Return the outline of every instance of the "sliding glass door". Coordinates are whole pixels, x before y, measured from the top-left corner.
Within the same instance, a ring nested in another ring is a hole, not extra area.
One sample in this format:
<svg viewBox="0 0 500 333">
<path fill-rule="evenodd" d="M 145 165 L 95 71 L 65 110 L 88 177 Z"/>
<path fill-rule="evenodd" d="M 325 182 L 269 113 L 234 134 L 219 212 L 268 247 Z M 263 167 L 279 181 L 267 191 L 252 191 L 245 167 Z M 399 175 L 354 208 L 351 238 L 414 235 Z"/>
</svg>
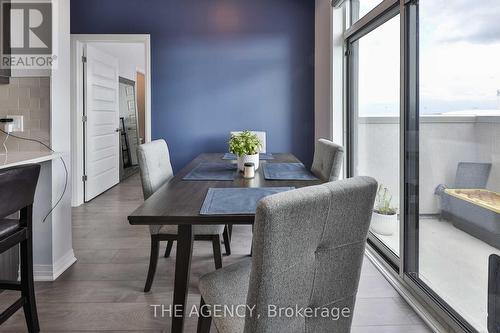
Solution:
<svg viewBox="0 0 500 333">
<path fill-rule="evenodd" d="M 453 0 L 442 1 L 430 0 L 419 0 L 420 47 L 419 120 L 419 215 L 418 278 L 434 292 L 474 329 L 480 332 L 488 332 L 488 312 L 489 256 L 494 254 L 500 255 L 500 147 L 500 37 L 499 33 L 500 3 L 496 0 L 468 2 Z"/>
<path fill-rule="evenodd" d="M 346 67 L 346 109 L 349 176 L 367 175 L 375 178 L 381 186 L 373 215 L 369 241 L 372 248 L 398 271 L 397 277 L 442 316 L 454 332 L 498 332 L 500 316 L 494 305 L 492 290 L 496 290 L 498 282 L 492 277 L 491 256 L 500 256 L 500 39 L 499 31 L 500 1 L 488 0 L 477 2 L 457 0 L 395 0 L 373 1 L 353 0 L 347 3 L 350 14 L 350 23 L 345 33 Z"/>
<path fill-rule="evenodd" d="M 400 169 L 399 141 L 400 137 L 400 83 L 400 58 L 399 54 L 400 44 L 400 22 L 398 14 L 376 29 L 361 37 L 350 41 L 350 49 L 353 73 L 351 91 L 351 134 L 352 138 L 351 153 L 351 175 L 356 176 L 372 176 L 380 183 L 379 193 L 370 230 L 370 240 L 378 245 L 396 265 L 398 261 L 400 241 L 399 233 L 400 213 L 399 197 Z"/>
</svg>

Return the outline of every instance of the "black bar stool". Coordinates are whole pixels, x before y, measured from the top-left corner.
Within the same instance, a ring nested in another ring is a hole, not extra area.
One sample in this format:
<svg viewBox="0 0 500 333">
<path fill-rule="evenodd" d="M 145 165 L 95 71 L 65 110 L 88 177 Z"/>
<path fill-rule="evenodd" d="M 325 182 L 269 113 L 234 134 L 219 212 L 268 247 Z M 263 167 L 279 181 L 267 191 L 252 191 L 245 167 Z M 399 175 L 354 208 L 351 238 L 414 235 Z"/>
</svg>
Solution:
<svg viewBox="0 0 500 333">
<path fill-rule="evenodd" d="M 26 165 L 28 166 L 17 167 L 0 170 L 0 254 L 20 244 L 20 263 L 21 281 L 0 281 L 0 290 L 13 290 L 21 292 L 21 298 L 18 300 L 0 315 L 0 326 L 18 310 L 23 306 L 29 332 L 40 332 L 35 299 L 33 276 L 32 222 L 32 209 L 36 187 L 40 171 L 40 165 Z M 19 220 L 9 219 L 5 218 L 19 211 L 20 215 Z"/>
</svg>

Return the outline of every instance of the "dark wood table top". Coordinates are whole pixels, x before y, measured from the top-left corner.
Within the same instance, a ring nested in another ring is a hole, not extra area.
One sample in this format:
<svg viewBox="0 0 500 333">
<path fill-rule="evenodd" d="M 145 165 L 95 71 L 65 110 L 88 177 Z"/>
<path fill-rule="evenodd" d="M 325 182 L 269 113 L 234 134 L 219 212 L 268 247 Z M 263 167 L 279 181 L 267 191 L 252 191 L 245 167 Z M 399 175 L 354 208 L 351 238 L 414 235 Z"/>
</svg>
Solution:
<svg viewBox="0 0 500 333">
<path fill-rule="evenodd" d="M 292 187 L 299 188 L 321 184 L 323 181 L 266 181 L 263 174 L 263 164 L 268 163 L 295 163 L 300 162 L 293 154 L 273 154 L 274 160 L 261 161 L 261 166 L 257 172 L 255 178 L 250 180 L 244 179 L 240 173 L 233 181 L 188 181 L 182 180 L 188 173 L 201 163 L 208 162 L 235 163 L 237 161 L 222 161 L 223 152 L 215 154 L 202 154 L 193 160 L 168 183 L 163 186 L 156 192 L 128 217 L 129 223 L 133 225 L 206 224 L 252 224 L 254 220 L 254 214 L 248 215 L 222 215 L 212 216 L 200 215 L 200 211 L 209 188 L 241 188 L 264 187 Z"/>
</svg>

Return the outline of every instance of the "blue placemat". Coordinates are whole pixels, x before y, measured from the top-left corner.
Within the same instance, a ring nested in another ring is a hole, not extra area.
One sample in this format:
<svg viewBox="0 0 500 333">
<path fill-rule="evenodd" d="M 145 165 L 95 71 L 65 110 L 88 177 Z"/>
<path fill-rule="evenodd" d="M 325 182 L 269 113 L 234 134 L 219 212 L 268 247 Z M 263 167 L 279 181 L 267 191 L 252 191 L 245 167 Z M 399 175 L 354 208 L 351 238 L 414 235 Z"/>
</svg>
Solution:
<svg viewBox="0 0 500 333">
<path fill-rule="evenodd" d="M 263 166 L 264 175 L 266 180 L 317 180 L 318 178 L 313 175 L 302 163 L 268 163 Z"/>
<path fill-rule="evenodd" d="M 201 215 L 230 215 L 253 214 L 255 213 L 258 201 L 267 196 L 295 189 L 292 187 L 274 187 L 272 188 L 210 188 L 208 192 L 200 212 Z"/>
<path fill-rule="evenodd" d="M 237 167 L 235 164 L 225 163 L 201 163 L 195 168 L 187 175 L 182 180 L 201 181 L 230 181 L 234 180 L 237 172 Z"/>
<path fill-rule="evenodd" d="M 274 156 L 270 153 L 261 153 L 260 156 L 260 160 L 273 160 L 274 158 Z M 223 155 L 222 159 L 225 160 L 237 160 L 237 156 L 235 154 L 229 153 L 227 153 Z"/>
</svg>

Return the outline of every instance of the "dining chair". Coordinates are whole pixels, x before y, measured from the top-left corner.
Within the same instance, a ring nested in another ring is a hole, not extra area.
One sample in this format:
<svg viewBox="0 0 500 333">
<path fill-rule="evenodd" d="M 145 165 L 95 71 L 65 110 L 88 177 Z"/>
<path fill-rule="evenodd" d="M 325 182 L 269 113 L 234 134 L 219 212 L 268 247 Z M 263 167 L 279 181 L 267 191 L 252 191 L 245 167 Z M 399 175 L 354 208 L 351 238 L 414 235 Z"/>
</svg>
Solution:
<svg viewBox="0 0 500 333">
<path fill-rule="evenodd" d="M 231 308 L 243 305 L 248 305 L 244 316 L 215 316 L 213 320 L 219 333 L 258 332 L 327 332 L 348 333 L 350 330 L 365 248 L 378 183 L 370 177 L 358 177 L 300 189 L 267 197 L 259 201 L 256 213 L 253 246 L 254 250 L 253 257 L 201 277 L 199 283 L 202 314 L 198 322 L 198 332 L 209 332 L 212 319 L 207 312 L 207 307 Z M 346 314 L 336 320 L 332 317 L 313 316 L 309 318 L 298 316 L 274 316 L 267 311 L 274 306 L 285 309 L 320 309 L 328 311 L 333 315 L 338 309 Z"/>
<path fill-rule="evenodd" d="M 146 200 L 163 185 L 170 181 L 173 177 L 173 170 L 171 164 L 169 151 L 167 143 L 163 140 L 158 140 L 138 146 L 138 158 L 144 198 Z M 164 226 L 150 225 L 151 241 L 151 246 L 150 261 L 146 283 L 144 291 L 149 293 L 153 282 L 159 256 L 160 241 L 167 241 L 167 245 L 164 257 L 169 257 L 173 246 L 173 242 L 177 240 L 177 226 L 168 225 Z M 193 231 L 195 236 L 195 240 L 212 241 L 214 258 L 216 270 L 222 267 L 221 240 L 221 235 L 225 239 L 226 254 L 230 255 L 229 240 L 228 232 L 224 225 L 213 225 L 211 226 L 194 226 Z"/>
<path fill-rule="evenodd" d="M 335 181 L 339 179 L 339 177 L 343 163 L 344 152 L 344 148 L 331 141 L 324 139 L 319 139 L 316 143 L 314 157 L 311 172 L 320 179 L 326 181 Z"/>
<path fill-rule="evenodd" d="M 266 139 L 267 135 L 265 131 L 250 131 L 251 133 L 256 134 L 259 139 L 260 140 L 262 145 L 260 153 L 265 154 L 267 153 L 267 144 Z M 243 133 L 240 131 L 233 131 L 229 134 L 232 136 L 233 135 L 237 135 Z"/>
<path fill-rule="evenodd" d="M 40 165 L 27 165 L 20 167 L 16 167 L 0 170 L 0 254 L 12 249 L 19 244 L 20 250 L 20 281 L 0 281 L 0 290 L 12 290 L 21 292 L 21 297 L 13 304 L 0 314 L 0 326 L 18 310 L 23 307 L 28 330 L 30 333 L 40 331 L 35 298 L 33 272 L 32 216 L 34 197 L 40 171 Z M 19 212 L 19 219 L 6 218 Z"/>
</svg>

